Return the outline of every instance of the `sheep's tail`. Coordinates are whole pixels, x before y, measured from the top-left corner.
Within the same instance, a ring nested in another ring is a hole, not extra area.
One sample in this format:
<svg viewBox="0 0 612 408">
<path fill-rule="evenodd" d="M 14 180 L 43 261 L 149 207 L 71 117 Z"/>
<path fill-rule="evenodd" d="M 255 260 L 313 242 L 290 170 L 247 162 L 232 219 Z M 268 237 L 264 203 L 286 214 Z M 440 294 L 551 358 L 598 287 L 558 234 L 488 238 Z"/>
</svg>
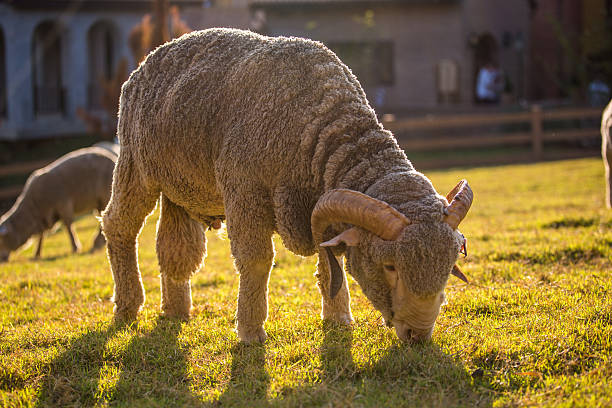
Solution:
<svg viewBox="0 0 612 408">
<path fill-rule="evenodd" d="M 132 98 L 128 97 L 133 91 L 133 87 L 131 84 L 131 78 L 122 85 L 120 96 L 118 112 L 118 121 L 116 137 L 121 147 L 121 149 L 129 144 L 128 130 L 130 127 L 130 123 L 133 123 L 132 113 L 133 109 L 129 109 L 129 104 L 128 100 Z"/>
</svg>

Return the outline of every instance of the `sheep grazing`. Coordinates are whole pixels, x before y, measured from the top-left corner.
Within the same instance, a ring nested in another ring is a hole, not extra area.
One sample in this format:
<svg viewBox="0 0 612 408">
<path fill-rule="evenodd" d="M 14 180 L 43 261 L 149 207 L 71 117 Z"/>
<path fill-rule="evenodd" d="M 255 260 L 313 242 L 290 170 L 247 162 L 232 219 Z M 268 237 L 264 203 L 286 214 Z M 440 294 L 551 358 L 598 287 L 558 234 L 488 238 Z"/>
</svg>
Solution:
<svg viewBox="0 0 612 408">
<path fill-rule="evenodd" d="M 240 276 L 237 315 L 237 333 L 241 341 L 265 341 L 266 335 L 262 326 L 267 317 L 267 286 L 274 255 L 272 236 L 277 231 L 287 248 L 302 257 L 319 253 L 317 278 L 322 298 L 322 317 L 347 324 L 353 321 L 341 254 L 347 259 L 347 267 L 367 296 L 402 340 L 429 339 L 444 296 L 444 288 L 450 273 L 464 277 L 454 265 L 465 240 L 456 228 L 466 214 L 473 197 L 467 182 L 461 182 L 446 199 L 437 194 L 430 181 L 412 166 L 390 132 L 383 129 L 353 73 L 322 43 L 298 38 L 271 38 L 245 31 L 229 29 L 213 29 L 187 34 L 154 50 L 121 88 L 118 131 L 121 153 L 117 162 L 111 198 L 102 219 L 114 282 L 115 317 L 120 320 L 135 318 L 145 298 L 137 262 L 136 239 L 146 217 L 154 208 L 161 192 L 161 214 L 157 228 L 157 252 L 161 272 L 162 310 L 165 315 L 188 319 L 191 307 L 190 276 L 201 267 L 206 251 L 205 226 L 216 226 L 225 218 L 235 264 Z"/>
<path fill-rule="evenodd" d="M 77 252 L 81 246 L 72 224 L 76 216 L 96 210 L 102 211 L 109 200 L 116 155 L 105 149 L 97 147 L 91 147 L 74 151 L 60 158 L 47 166 L 32 173 L 26 183 L 22 192 L 11 209 L 0 220 L 0 261 L 7 261 L 10 253 L 18 249 L 34 235 L 39 236 L 35 257 L 40 258 L 44 232 L 52 228 L 56 222 L 61 220 L 69 235 L 73 252 Z M 105 239 L 100 230 L 94 240 L 93 250 L 101 248 L 105 243 Z"/>
<path fill-rule="evenodd" d="M 602 115 L 601 131 L 602 139 L 602 156 L 605 170 L 606 190 L 606 205 L 608 208 L 612 208 L 612 176 L 611 172 L 612 162 L 612 136 L 611 132 L 612 128 L 612 100 L 605 109 Z"/>
</svg>

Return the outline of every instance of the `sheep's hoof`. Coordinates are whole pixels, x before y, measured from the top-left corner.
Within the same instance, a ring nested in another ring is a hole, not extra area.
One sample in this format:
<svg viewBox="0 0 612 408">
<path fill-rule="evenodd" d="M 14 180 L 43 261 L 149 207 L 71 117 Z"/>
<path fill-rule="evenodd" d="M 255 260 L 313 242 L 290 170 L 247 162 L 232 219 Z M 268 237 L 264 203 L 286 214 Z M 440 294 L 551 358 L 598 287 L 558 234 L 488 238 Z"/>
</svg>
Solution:
<svg viewBox="0 0 612 408">
<path fill-rule="evenodd" d="M 331 321 L 340 324 L 348 326 L 353 325 L 354 321 L 350 313 L 329 313 L 323 316 L 323 321 Z"/>
<path fill-rule="evenodd" d="M 246 329 L 239 327 L 237 329 L 239 340 L 244 343 L 263 343 L 266 341 L 267 337 L 265 330 L 261 327 L 256 328 L 252 329 Z"/>
<path fill-rule="evenodd" d="M 179 320 L 183 321 L 187 321 L 190 320 L 190 312 L 188 311 L 182 311 L 170 310 L 164 309 L 166 310 L 162 310 L 162 316 L 166 317 L 167 318 Z"/>
<path fill-rule="evenodd" d="M 118 324 L 123 324 L 130 323 L 136 320 L 138 314 L 138 310 L 115 310 L 114 317 L 114 322 Z"/>
</svg>

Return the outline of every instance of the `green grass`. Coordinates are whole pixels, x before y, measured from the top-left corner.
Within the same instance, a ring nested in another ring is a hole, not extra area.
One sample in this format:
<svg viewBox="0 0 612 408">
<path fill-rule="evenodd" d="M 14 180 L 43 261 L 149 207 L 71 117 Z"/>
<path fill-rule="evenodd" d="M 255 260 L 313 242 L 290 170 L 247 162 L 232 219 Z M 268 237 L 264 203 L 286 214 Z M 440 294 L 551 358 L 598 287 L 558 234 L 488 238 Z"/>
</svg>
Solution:
<svg viewBox="0 0 612 408">
<path fill-rule="evenodd" d="M 439 191 L 445 193 L 462 177 L 468 178 L 477 198 L 461 228 L 469 240 L 469 257 L 459 261 L 472 283 L 468 285 L 452 278 L 447 289 L 448 304 L 442 310 L 431 343 L 412 347 L 400 343 L 351 279 L 352 304 L 356 322 L 352 330 L 319 321 L 320 299 L 313 275 L 315 258 L 302 259 L 288 252 L 276 238 L 276 262 L 270 281 L 270 312 L 265 326 L 270 338 L 265 345 L 240 345 L 233 330 L 238 278 L 234 273 L 227 240 L 209 232 L 207 264 L 193 279 L 194 314 L 187 324 L 159 317 L 159 280 L 154 246 L 155 214 L 150 218 L 140 238 L 140 263 L 147 295 L 146 305 L 137 322 L 129 326 L 112 326 L 112 279 L 104 253 L 69 256 L 68 238 L 62 229 L 48 239 L 41 261 L 31 261 L 33 247 L 14 255 L 11 262 L 0 266 L 0 400 L 4 406 L 215 406 L 371 406 L 434 406 L 612 406 L 612 267 L 612 213 L 603 206 L 603 170 L 600 160 L 584 159 L 541 164 L 427 172 Z M 97 224 L 92 216 L 79 220 L 77 230 L 86 250 L 90 247 Z"/>
</svg>

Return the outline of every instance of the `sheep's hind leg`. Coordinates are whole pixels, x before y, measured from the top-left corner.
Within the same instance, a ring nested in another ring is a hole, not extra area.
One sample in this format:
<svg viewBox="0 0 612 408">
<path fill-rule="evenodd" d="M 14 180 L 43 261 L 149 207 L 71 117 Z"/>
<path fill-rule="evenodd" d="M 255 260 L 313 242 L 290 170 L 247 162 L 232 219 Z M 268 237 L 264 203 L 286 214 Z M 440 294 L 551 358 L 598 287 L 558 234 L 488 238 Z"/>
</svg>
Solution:
<svg viewBox="0 0 612 408">
<path fill-rule="evenodd" d="M 232 254 L 235 260 L 235 265 L 240 275 L 237 314 L 237 333 L 240 340 L 244 342 L 263 342 L 267 339 L 263 324 L 267 317 L 268 303 L 268 281 L 274 255 L 272 236 L 274 228 L 274 218 L 273 211 L 264 191 L 258 191 L 251 185 L 251 191 L 247 191 L 246 184 L 242 184 L 242 189 L 235 189 L 231 191 L 240 191 L 240 196 L 230 195 L 225 196 L 228 235 L 230 239 Z"/>
<path fill-rule="evenodd" d="M 100 228 L 94 240 L 91 250 L 92 253 L 105 246 L 106 241 L 101 228 Z"/>
<path fill-rule="evenodd" d="M 41 232 L 38 238 L 37 247 L 34 257 L 35 259 L 39 259 L 41 257 L 43 238 L 44 240 L 44 232 Z"/>
<path fill-rule="evenodd" d="M 104 247 L 106 243 L 106 240 L 103 234 L 102 228 L 101 224 L 98 231 L 98 232 L 95 238 L 94 239 L 92 247 L 90 251 L 92 253 Z M 102 214 L 101 213 L 104 209 L 104 205 L 102 201 L 100 202 L 99 202 L 97 210 L 98 214 Z"/>
<path fill-rule="evenodd" d="M 81 248 L 81 244 L 76 233 L 72 220 L 64 220 L 64 224 L 66 228 L 70 240 L 73 253 L 75 253 L 79 252 Z"/>
<path fill-rule="evenodd" d="M 349 294 L 346 274 L 343 269 L 343 263 L 341 258 L 336 257 L 342 270 L 343 275 L 343 284 L 333 300 L 330 295 L 330 283 L 331 283 L 329 267 L 326 258 L 327 255 L 319 252 L 319 258 L 316 276 L 318 280 L 318 284 L 322 297 L 322 310 L 321 315 L 322 319 L 333 321 L 344 324 L 351 324 L 353 321 L 350 305 L 350 294 Z"/>
<path fill-rule="evenodd" d="M 137 237 L 148 214 L 154 209 L 158 196 L 158 192 L 147 191 L 143 185 L 129 155 L 122 154 L 117 163 L 114 175 L 111 199 L 102 215 L 102 228 L 107 240 L 107 251 L 110 262 L 114 280 L 114 288 L 115 318 L 120 321 L 129 321 L 135 319 L 137 314 L 145 299 L 145 295 L 138 266 L 137 249 Z"/>
<path fill-rule="evenodd" d="M 206 243 L 204 230 L 201 224 L 190 217 L 184 209 L 172 203 L 166 196 L 162 195 L 161 216 L 159 220 L 157 231 L 157 252 L 161 275 L 162 302 L 161 307 L 164 314 L 171 317 L 176 317 L 188 320 L 192 304 L 191 299 L 190 278 L 201 266 L 206 253 Z"/>
</svg>

